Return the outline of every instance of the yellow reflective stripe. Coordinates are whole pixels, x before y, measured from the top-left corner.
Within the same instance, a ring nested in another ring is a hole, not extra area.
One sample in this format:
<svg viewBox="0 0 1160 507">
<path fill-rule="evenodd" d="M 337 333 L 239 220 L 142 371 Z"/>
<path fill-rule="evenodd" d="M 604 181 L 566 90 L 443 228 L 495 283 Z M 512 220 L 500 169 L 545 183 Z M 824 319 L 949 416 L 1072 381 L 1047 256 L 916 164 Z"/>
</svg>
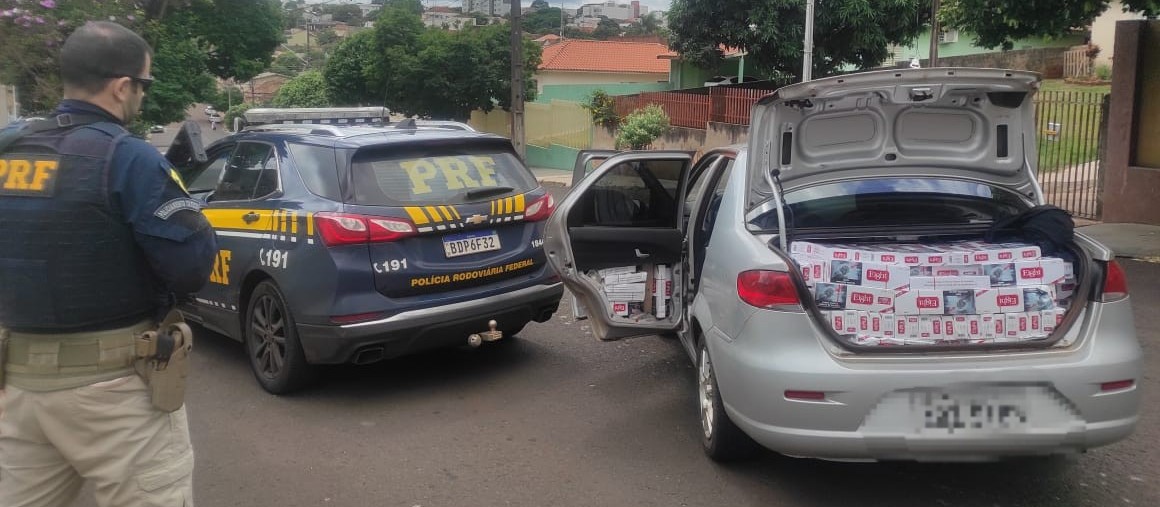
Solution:
<svg viewBox="0 0 1160 507">
<path fill-rule="evenodd" d="M 446 221 L 451 221 L 453 218 L 447 206 L 439 206 L 439 210 L 442 214 L 444 217 Z"/>
<path fill-rule="evenodd" d="M 254 211 L 262 217 L 258 220 L 250 223 L 244 221 L 243 216 L 251 212 L 253 210 L 243 209 L 204 209 L 202 211 L 212 226 L 216 229 L 234 229 L 239 230 L 268 232 L 272 230 L 273 223 L 272 216 L 269 211 Z"/>
<path fill-rule="evenodd" d="M 437 209 L 433 206 L 426 206 L 424 209 L 426 210 L 427 214 L 431 217 L 432 221 L 437 223 L 443 221 Z"/>
<path fill-rule="evenodd" d="M 496 202 L 494 201 L 489 201 L 490 208 L 489 211 L 489 215 L 494 215 L 495 213 L 495 206 Z"/>
<path fill-rule="evenodd" d="M 456 207 L 452 206 L 449 207 L 449 208 L 454 217 L 455 220 L 462 220 L 462 218 L 458 211 Z"/>
<path fill-rule="evenodd" d="M 291 222 L 291 230 L 292 234 L 297 235 L 298 233 L 298 227 L 299 217 L 297 212 L 290 212 L 292 217 Z"/>
<path fill-rule="evenodd" d="M 405 207 L 406 211 L 412 220 L 416 225 L 421 225 L 426 224 L 430 221 L 427 217 L 419 207 Z"/>
<path fill-rule="evenodd" d="M 314 228 L 313 213 L 306 213 L 306 222 L 307 236 L 312 238 L 314 235 Z"/>
<path fill-rule="evenodd" d="M 516 207 L 515 212 L 522 213 L 525 209 L 525 202 L 524 195 L 520 194 L 514 198 Z"/>
</svg>

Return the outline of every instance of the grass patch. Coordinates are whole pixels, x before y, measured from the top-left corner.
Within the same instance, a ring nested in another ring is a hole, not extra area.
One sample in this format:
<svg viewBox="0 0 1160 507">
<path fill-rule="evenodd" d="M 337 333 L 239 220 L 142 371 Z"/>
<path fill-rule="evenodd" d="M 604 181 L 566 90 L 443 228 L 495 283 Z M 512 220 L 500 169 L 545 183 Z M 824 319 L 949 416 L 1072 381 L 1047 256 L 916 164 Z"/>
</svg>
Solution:
<svg viewBox="0 0 1160 507">
<path fill-rule="evenodd" d="M 1080 92 L 1103 93 L 1110 93 L 1111 89 L 1111 85 L 1083 85 L 1068 83 L 1061 79 L 1050 79 L 1042 81 L 1041 91 L 1051 92 L 1055 91 L 1064 92 Z"/>
<path fill-rule="evenodd" d="M 1077 91 L 1055 90 L 1037 94 L 1036 98 L 1039 171 L 1050 172 L 1096 160 L 1099 156 L 1099 136 L 1101 125 L 1101 108 L 1103 92 L 1092 90 L 1092 86 Z"/>
</svg>

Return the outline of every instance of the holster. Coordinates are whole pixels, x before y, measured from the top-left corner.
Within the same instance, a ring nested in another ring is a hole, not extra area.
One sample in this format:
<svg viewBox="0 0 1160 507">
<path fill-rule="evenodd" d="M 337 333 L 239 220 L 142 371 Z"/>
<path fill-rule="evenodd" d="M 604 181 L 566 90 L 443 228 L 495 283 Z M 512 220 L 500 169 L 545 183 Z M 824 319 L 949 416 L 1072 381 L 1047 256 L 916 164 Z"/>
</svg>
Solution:
<svg viewBox="0 0 1160 507">
<path fill-rule="evenodd" d="M 191 352 L 193 345 L 193 335 L 189 326 L 184 322 L 180 312 L 172 309 L 156 330 L 146 331 L 137 337 L 135 369 L 150 388 L 152 405 L 157 409 L 166 412 L 176 411 L 183 406 Z"/>
</svg>

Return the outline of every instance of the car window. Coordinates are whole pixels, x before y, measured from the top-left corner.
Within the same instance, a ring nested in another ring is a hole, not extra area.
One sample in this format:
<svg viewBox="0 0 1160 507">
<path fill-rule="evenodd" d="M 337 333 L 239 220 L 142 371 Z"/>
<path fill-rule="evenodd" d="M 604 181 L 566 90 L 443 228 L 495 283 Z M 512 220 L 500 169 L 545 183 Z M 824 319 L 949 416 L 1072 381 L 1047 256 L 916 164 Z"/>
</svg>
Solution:
<svg viewBox="0 0 1160 507">
<path fill-rule="evenodd" d="M 191 194 L 203 193 L 213 191 L 217 186 L 223 171 L 232 153 L 232 149 L 225 149 L 212 155 L 208 161 L 200 167 L 191 172 L 192 177 L 187 186 Z"/>
<path fill-rule="evenodd" d="M 933 178 L 877 178 L 842 181 L 794 190 L 786 194 L 787 218 L 796 227 L 866 226 L 896 224 L 961 224 L 984 223 L 1015 215 L 1026 206 L 1021 197 L 1011 191 L 985 184 L 965 181 Z M 753 222 L 765 228 L 776 228 L 776 215 L 767 213 Z"/>
<path fill-rule="evenodd" d="M 288 143 L 288 150 L 292 161 L 302 180 L 311 193 L 336 201 L 341 201 L 341 193 L 339 189 L 339 182 L 334 149 L 330 147 L 309 145 L 296 143 Z"/>
<path fill-rule="evenodd" d="M 690 209 L 695 204 L 695 200 L 709 179 L 708 175 L 713 171 L 709 170 L 712 165 L 716 164 L 721 157 L 715 156 L 709 159 L 702 160 L 694 170 L 689 183 L 689 190 L 686 194 L 685 200 L 687 209 Z"/>
<path fill-rule="evenodd" d="M 241 143 L 230 158 L 214 196 L 214 201 L 233 200 L 248 200 L 270 194 L 277 186 L 277 162 L 272 145 L 263 143 Z"/>
<path fill-rule="evenodd" d="M 585 206 L 587 210 L 583 221 L 586 225 L 642 227 L 663 227 L 676 225 L 677 199 L 681 177 L 687 163 L 682 160 L 637 160 L 620 163 L 601 175 L 586 192 L 588 202 Z"/>
<path fill-rule="evenodd" d="M 352 203 L 368 205 L 454 204 L 482 201 L 529 192 L 539 185 L 530 172 L 513 153 L 489 147 L 466 147 L 458 149 L 440 146 L 401 150 L 397 148 L 389 150 L 377 149 L 359 151 L 351 161 Z"/>
</svg>

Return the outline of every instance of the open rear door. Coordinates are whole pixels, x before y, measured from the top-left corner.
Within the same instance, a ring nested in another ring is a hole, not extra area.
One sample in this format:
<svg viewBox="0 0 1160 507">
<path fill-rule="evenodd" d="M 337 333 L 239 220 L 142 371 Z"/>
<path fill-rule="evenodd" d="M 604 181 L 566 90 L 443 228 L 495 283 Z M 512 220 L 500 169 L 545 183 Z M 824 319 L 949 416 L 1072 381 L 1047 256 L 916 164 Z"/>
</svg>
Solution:
<svg viewBox="0 0 1160 507">
<path fill-rule="evenodd" d="M 208 158 L 204 146 L 200 127 L 195 121 L 185 121 L 164 155 L 174 166 L 185 181 L 192 181 L 188 172 L 206 162 Z"/>
<path fill-rule="evenodd" d="M 586 176 L 580 174 L 576 185 L 549 220 L 545 232 L 545 247 L 549 263 L 591 318 L 593 329 L 598 338 L 606 340 L 674 331 L 681 325 L 680 286 L 670 280 L 680 280 L 685 250 L 682 211 L 693 154 L 679 151 L 648 151 L 613 154 Z"/>
</svg>

